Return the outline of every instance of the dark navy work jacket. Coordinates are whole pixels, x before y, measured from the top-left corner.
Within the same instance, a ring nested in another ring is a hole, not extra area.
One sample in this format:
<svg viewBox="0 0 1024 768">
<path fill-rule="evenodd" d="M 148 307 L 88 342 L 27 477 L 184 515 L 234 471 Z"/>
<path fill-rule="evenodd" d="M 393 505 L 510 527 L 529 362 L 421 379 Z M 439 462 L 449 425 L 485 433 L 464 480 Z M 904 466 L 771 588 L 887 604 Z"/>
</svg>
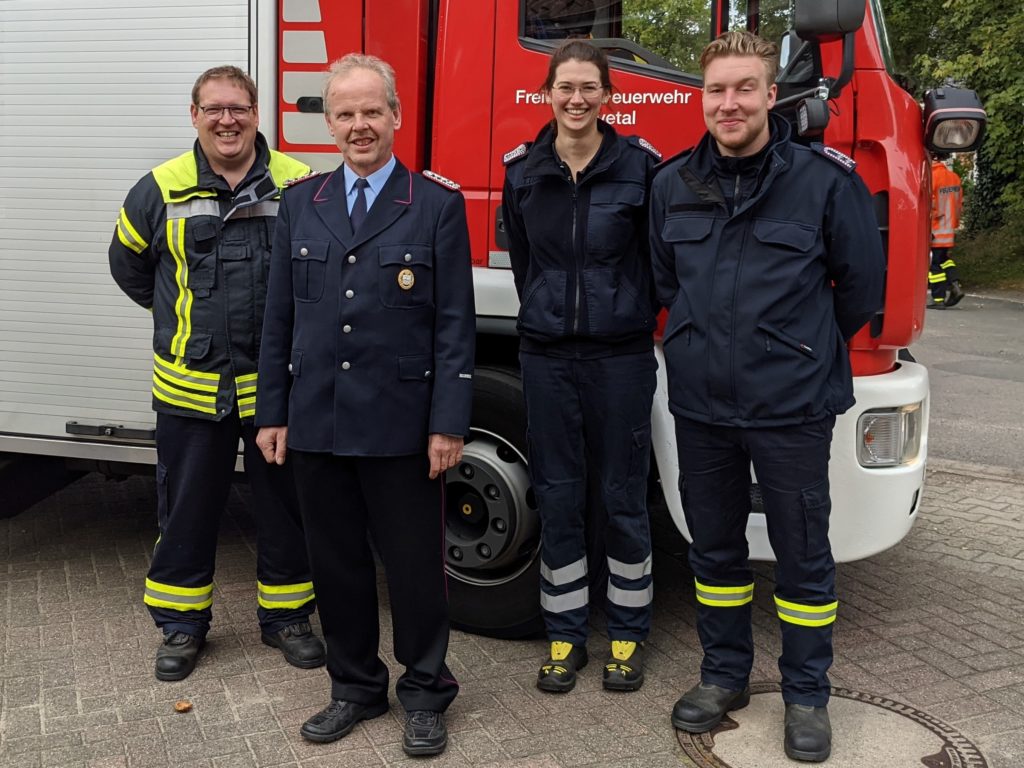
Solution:
<svg viewBox="0 0 1024 768">
<path fill-rule="evenodd" d="M 503 193 L 503 221 L 508 235 L 511 264 L 521 305 L 517 323 L 523 350 L 559 356 L 594 356 L 651 350 L 656 317 L 647 240 L 647 180 L 658 156 L 650 145 L 634 137 L 619 137 L 611 127 L 599 121 L 603 144 L 589 166 L 573 182 L 569 168 L 560 162 L 553 147 L 555 132 L 547 125 L 533 142 L 506 155 L 506 175 Z"/>
<path fill-rule="evenodd" d="M 288 448 L 350 456 L 407 456 L 425 451 L 429 434 L 467 435 L 470 423 L 475 336 L 475 316 L 470 249 L 463 195 L 408 170 L 399 161 L 355 235 L 348 218 L 342 170 L 300 182 L 286 190 L 279 211 L 273 247 L 265 323 L 259 366 L 256 425 L 288 427 Z"/>
<path fill-rule="evenodd" d="M 845 342 L 882 306 L 885 265 L 883 248 L 869 192 L 845 156 L 821 145 L 811 148 L 791 143 L 788 123 L 771 114 L 771 141 L 756 190 L 730 214 L 714 171 L 713 139 L 708 133 L 696 147 L 660 166 L 653 181 L 651 208 L 651 248 L 658 298 L 670 310 L 663 340 L 672 412 L 704 423 L 743 427 L 771 426 L 806 423 L 846 411 L 854 402 L 850 362 Z"/>
</svg>

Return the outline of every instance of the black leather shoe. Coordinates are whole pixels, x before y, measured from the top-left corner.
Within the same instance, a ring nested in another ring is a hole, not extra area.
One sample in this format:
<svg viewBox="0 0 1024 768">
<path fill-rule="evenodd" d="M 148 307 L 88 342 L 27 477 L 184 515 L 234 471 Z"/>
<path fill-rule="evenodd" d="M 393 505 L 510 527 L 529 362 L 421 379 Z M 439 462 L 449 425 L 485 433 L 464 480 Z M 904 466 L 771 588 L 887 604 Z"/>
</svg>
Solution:
<svg viewBox="0 0 1024 768">
<path fill-rule="evenodd" d="M 333 699 L 325 709 L 308 719 L 300 728 L 300 734 L 307 740 L 320 743 L 333 742 L 349 734 L 360 721 L 372 719 L 384 714 L 388 711 L 388 705 L 386 701 L 375 704 L 367 705 Z"/>
<path fill-rule="evenodd" d="M 165 681 L 179 681 L 188 677 L 195 668 L 199 654 L 205 643 L 204 639 L 178 631 L 165 634 L 163 643 L 157 650 L 155 665 L 155 675 L 158 680 Z"/>
<path fill-rule="evenodd" d="M 749 687 L 736 691 L 709 684 L 699 683 L 684 694 L 674 705 L 671 720 L 675 728 L 692 733 L 701 733 L 709 731 L 716 726 L 727 712 L 743 708 L 749 704 L 750 694 Z"/>
<path fill-rule="evenodd" d="M 808 762 L 823 762 L 830 756 L 831 746 L 831 730 L 827 707 L 815 707 L 787 703 L 785 710 L 785 727 L 784 746 L 786 755 L 791 759 Z"/>
<path fill-rule="evenodd" d="M 423 710 L 413 710 L 408 713 L 403 738 L 403 751 L 409 756 L 429 756 L 441 754 L 446 748 L 448 736 L 443 714 L 439 712 Z"/>
<path fill-rule="evenodd" d="M 326 660 L 323 643 L 317 638 L 308 622 L 301 622 L 288 626 L 273 634 L 267 633 L 262 633 L 262 642 L 266 645 L 280 649 L 286 661 L 293 666 L 305 669 L 313 669 L 324 665 Z"/>
</svg>

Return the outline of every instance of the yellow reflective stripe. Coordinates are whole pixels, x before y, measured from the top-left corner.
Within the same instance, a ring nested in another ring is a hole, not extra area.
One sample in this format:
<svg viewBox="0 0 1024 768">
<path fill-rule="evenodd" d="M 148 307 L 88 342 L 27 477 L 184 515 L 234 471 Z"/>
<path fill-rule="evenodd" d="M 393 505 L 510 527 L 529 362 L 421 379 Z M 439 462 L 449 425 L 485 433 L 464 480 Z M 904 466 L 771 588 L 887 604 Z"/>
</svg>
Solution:
<svg viewBox="0 0 1024 768">
<path fill-rule="evenodd" d="M 736 607 L 752 602 L 754 584 L 735 586 L 714 586 L 702 584 L 695 578 L 695 589 L 698 602 L 711 607 Z"/>
<path fill-rule="evenodd" d="M 152 391 L 153 396 L 162 401 L 175 406 L 210 414 L 217 414 L 217 409 L 199 405 L 188 401 L 169 396 L 154 387 Z"/>
<path fill-rule="evenodd" d="M 944 271 L 939 273 L 929 273 L 928 279 L 930 283 L 939 283 L 943 282 L 947 279 Z"/>
<path fill-rule="evenodd" d="M 190 315 L 193 298 L 192 293 L 188 288 L 188 267 L 185 255 L 185 219 L 167 219 L 167 239 L 169 249 L 177 265 L 175 274 L 175 278 L 178 289 L 178 297 L 175 303 L 175 312 L 177 319 L 177 331 L 172 340 L 170 350 L 172 355 L 181 358 L 185 356 L 186 344 L 191 334 L 191 319 Z"/>
<path fill-rule="evenodd" d="M 244 395 L 249 395 L 254 394 L 257 390 L 257 372 L 236 377 L 236 392 L 240 399 Z M 249 399 L 254 402 L 254 397 Z"/>
<path fill-rule="evenodd" d="M 196 390 L 211 392 L 217 392 L 219 388 L 220 374 L 218 373 L 195 371 L 179 363 L 172 362 L 164 359 L 158 355 L 154 354 L 155 369 L 167 380 L 184 387 Z"/>
<path fill-rule="evenodd" d="M 255 404 L 256 400 L 255 396 L 250 398 L 238 398 L 238 404 L 239 414 L 240 418 L 246 418 L 255 415 L 256 409 Z"/>
<path fill-rule="evenodd" d="M 134 252 L 140 254 L 149 244 L 141 237 L 129 221 L 125 210 L 122 206 L 120 210 L 116 226 L 118 237 L 121 243 Z"/>
<path fill-rule="evenodd" d="M 956 266 L 955 262 L 951 259 L 946 260 L 948 261 L 942 262 L 940 266 L 944 269 L 948 269 Z"/>
<path fill-rule="evenodd" d="M 253 382 L 257 381 L 258 373 L 253 373 L 251 374 L 247 374 L 236 377 L 236 383 L 240 385 L 246 383 Z"/>
<path fill-rule="evenodd" d="M 250 386 L 242 387 L 237 388 L 237 393 L 239 396 L 252 394 L 256 392 L 258 388 L 255 384 Z"/>
<path fill-rule="evenodd" d="M 183 611 L 192 610 L 200 610 L 208 607 L 212 604 L 213 584 L 202 587 L 180 587 L 158 583 L 147 578 L 145 582 L 144 603 L 151 606 Z"/>
<path fill-rule="evenodd" d="M 177 388 L 162 378 L 158 372 L 154 372 L 153 381 L 154 388 L 158 388 L 162 391 L 169 395 L 187 399 L 199 405 L 214 405 L 216 402 L 216 395 L 205 395 Z"/>
<path fill-rule="evenodd" d="M 261 607 L 268 609 L 291 609 L 298 608 L 314 599 L 315 595 L 312 582 L 287 585 L 265 585 L 257 580 L 258 602 Z"/>
<path fill-rule="evenodd" d="M 811 605 L 795 603 L 781 599 L 776 594 L 774 598 L 777 608 L 778 616 L 780 620 L 797 625 L 813 627 L 825 626 L 834 622 L 837 614 L 838 601 L 823 605 Z"/>
</svg>

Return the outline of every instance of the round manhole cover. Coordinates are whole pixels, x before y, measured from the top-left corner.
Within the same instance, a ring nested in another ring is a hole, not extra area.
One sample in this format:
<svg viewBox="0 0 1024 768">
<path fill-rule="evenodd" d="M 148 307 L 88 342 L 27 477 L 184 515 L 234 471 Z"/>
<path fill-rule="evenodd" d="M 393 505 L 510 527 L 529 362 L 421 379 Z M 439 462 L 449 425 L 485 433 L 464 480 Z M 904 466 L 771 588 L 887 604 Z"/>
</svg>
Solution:
<svg viewBox="0 0 1024 768">
<path fill-rule="evenodd" d="M 925 712 L 887 698 L 841 688 L 833 688 L 829 709 L 833 733 L 832 754 L 827 764 L 831 768 L 853 767 L 862 768 L 988 768 L 988 764 L 978 748 L 955 728 Z M 784 707 L 779 683 L 756 683 L 751 685 L 751 700 L 748 708 L 729 714 L 717 728 L 706 734 L 677 733 L 684 753 L 696 768 L 793 768 L 795 763 L 786 757 L 783 748 Z"/>
</svg>

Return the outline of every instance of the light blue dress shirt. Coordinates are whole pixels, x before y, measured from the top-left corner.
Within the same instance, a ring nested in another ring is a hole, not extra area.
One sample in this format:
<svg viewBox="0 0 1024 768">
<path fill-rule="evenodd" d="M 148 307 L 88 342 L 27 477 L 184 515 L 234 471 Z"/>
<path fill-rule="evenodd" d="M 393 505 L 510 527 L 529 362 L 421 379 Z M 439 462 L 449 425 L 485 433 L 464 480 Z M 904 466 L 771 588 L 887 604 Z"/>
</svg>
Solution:
<svg viewBox="0 0 1024 768">
<path fill-rule="evenodd" d="M 368 213 L 375 200 L 393 171 L 397 161 L 393 154 L 383 167 L 366 177 L 369 186 L 364 190 Z M 343 164 L 344 180 L 346 195 L 347 210 L 350 215 L 356 198 L 355 182 L 360 177 L 345 164 Z"/>
</svg>

